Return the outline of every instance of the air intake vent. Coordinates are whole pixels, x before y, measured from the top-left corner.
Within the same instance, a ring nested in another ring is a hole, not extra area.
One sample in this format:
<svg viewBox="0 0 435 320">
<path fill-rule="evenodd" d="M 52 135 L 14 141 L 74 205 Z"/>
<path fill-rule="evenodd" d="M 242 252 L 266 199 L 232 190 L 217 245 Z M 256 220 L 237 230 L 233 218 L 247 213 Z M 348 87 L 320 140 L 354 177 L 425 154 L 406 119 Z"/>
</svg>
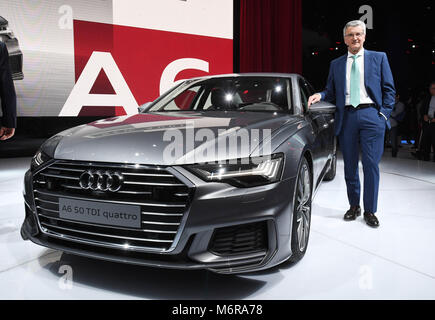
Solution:
<svg viewBox="0 0 435 320">
<path fill-rule="evenodd" d="M 249 254 L 259 252 L 267 252 L 267 222 L 259 222 L 257 223 L 253 223 L 228 227 L 216 229 L 212 237 L 209 248 L 209 251 L 215 254 L 225 256 Z"/>
</svg>

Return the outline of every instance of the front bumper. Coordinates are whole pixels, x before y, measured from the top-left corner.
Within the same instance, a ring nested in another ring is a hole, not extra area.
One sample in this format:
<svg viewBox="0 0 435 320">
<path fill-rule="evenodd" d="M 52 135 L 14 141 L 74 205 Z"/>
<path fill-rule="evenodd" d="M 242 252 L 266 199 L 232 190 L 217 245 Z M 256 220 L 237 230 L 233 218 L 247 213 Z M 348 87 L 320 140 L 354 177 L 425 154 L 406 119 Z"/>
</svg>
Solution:
<svg viewBox="0 0 435 320">
<path fill-rule="evenodd" d="M 55 235 L 45 232 L 41 227 L 36 210 L 33 189 L 33 177 L 32 172 L 28 171 L 25 176 L 25 187 L 24 196 L 26 212 L 26 216 L 21 232 L 23 239 L 29 239 L 36 244 L 78 255 L 105 260 L 147 266 L 177 269 L 208 269 L 215 272 L 224 273 L 238 273 L 255 271 L 265 269 L 281 263 L 291 255 L 290 244 L 290 239 L 293 193 L 295 178 L 284 180 L 277 183 L 259 187 L 245 189 L 233 187 L 223 183 L 206 183 L 182 167 L 173 167 L 177 172 L 191 182 L 195 187 L 195 192 L 184 223 L 171 250 L 164 252 L 150 252 L 116 248 L 98 245 L 94 243 L 79 241 L 60 235 Z M 265 244 L 263 250 L 246 251 L 216 252 L 214 244 L 216 236 L 220 233 L 226 235 L 230 232 L 239 233 L 245 232 L 248 237 L 252 236 L 248 231 L 257 236 L 264 237 Z"/>
</svg>

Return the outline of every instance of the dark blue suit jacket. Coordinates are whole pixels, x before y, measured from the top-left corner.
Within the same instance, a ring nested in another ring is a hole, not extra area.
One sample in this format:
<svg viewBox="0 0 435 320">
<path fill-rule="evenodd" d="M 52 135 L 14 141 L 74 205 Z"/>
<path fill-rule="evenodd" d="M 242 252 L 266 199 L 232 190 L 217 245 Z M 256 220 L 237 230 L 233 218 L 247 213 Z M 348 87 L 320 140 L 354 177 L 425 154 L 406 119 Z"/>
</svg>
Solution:
<svg viewBox="0 0 435 320">
<path fill-rule="evenodd" d="M 378 110 L 389 119 L 391 113 L 394 107 L 395 101 L 395 90 L 393 76 L 385 53 L 365 50 L 364 55 L 364 68 L 365 86 L 367 93 L 377 106 Z M 323 100 L 333 103 L 335 102 L 336 107 L 335 120 L 335 133 L 338 137 L 341 131 L 345 104 L 346 82 L 347 54 L 332 61 L 330 65 L 330 69 L 326 87 L 324 91 L 320 93 Z M 389 121 L 387 121 L 387 127 L 391 128 Z"/>
<path fill-rule="evenodd" d="M 11 73 L 9 62 L 9 57 L 7 49 L 5 44 L 0 40 L 0 96 L 2 112 L 3 116 L 0 125 L 9 128 L 16 128 L 16 95 Z"/>
</svg>

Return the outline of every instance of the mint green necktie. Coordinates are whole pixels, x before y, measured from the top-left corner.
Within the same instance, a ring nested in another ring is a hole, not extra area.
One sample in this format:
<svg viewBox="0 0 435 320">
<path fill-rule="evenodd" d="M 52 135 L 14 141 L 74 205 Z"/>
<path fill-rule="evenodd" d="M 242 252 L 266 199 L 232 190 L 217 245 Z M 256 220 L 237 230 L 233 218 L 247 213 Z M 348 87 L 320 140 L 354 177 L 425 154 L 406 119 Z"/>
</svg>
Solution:
<svg viewBox="0 0 435 320">
<path fill-rule="evenodd" d="M 351 69 L 350 80 L 350 104 L 355 107 L 357 107 L 360 103 L 360 73 L 357 65 L 357 61 L 355 60 L 360 56 L 354 55 L 350 57 L 353 58 L 353 61 Z"/>
</svg>

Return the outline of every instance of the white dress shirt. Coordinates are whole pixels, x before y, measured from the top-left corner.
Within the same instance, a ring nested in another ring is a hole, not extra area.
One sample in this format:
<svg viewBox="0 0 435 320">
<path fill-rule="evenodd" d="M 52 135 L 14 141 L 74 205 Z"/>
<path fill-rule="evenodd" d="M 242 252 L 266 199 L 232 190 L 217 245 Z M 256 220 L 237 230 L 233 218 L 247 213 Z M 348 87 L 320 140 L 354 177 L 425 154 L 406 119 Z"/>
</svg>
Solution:
<svg viewBox="0 0 435 320">
<path fill-rule="evenodd" d="M 365 76 L 364 71 L 364 47 L 357 54 L 358 58 L 356 58 L 357 67 L 358 67 L 360 75 L 360 104 L 374 104 L 373 100 L 368 96 L 365 86 L 364 77 Z M 351 70 L 354 59 L 352 58 L 353 54 L 348 52 L 347 62 L 346 75 L 346 88 L 345 99 L 346 105 L 350 105 L 350 78 Z"/>
</svg>

